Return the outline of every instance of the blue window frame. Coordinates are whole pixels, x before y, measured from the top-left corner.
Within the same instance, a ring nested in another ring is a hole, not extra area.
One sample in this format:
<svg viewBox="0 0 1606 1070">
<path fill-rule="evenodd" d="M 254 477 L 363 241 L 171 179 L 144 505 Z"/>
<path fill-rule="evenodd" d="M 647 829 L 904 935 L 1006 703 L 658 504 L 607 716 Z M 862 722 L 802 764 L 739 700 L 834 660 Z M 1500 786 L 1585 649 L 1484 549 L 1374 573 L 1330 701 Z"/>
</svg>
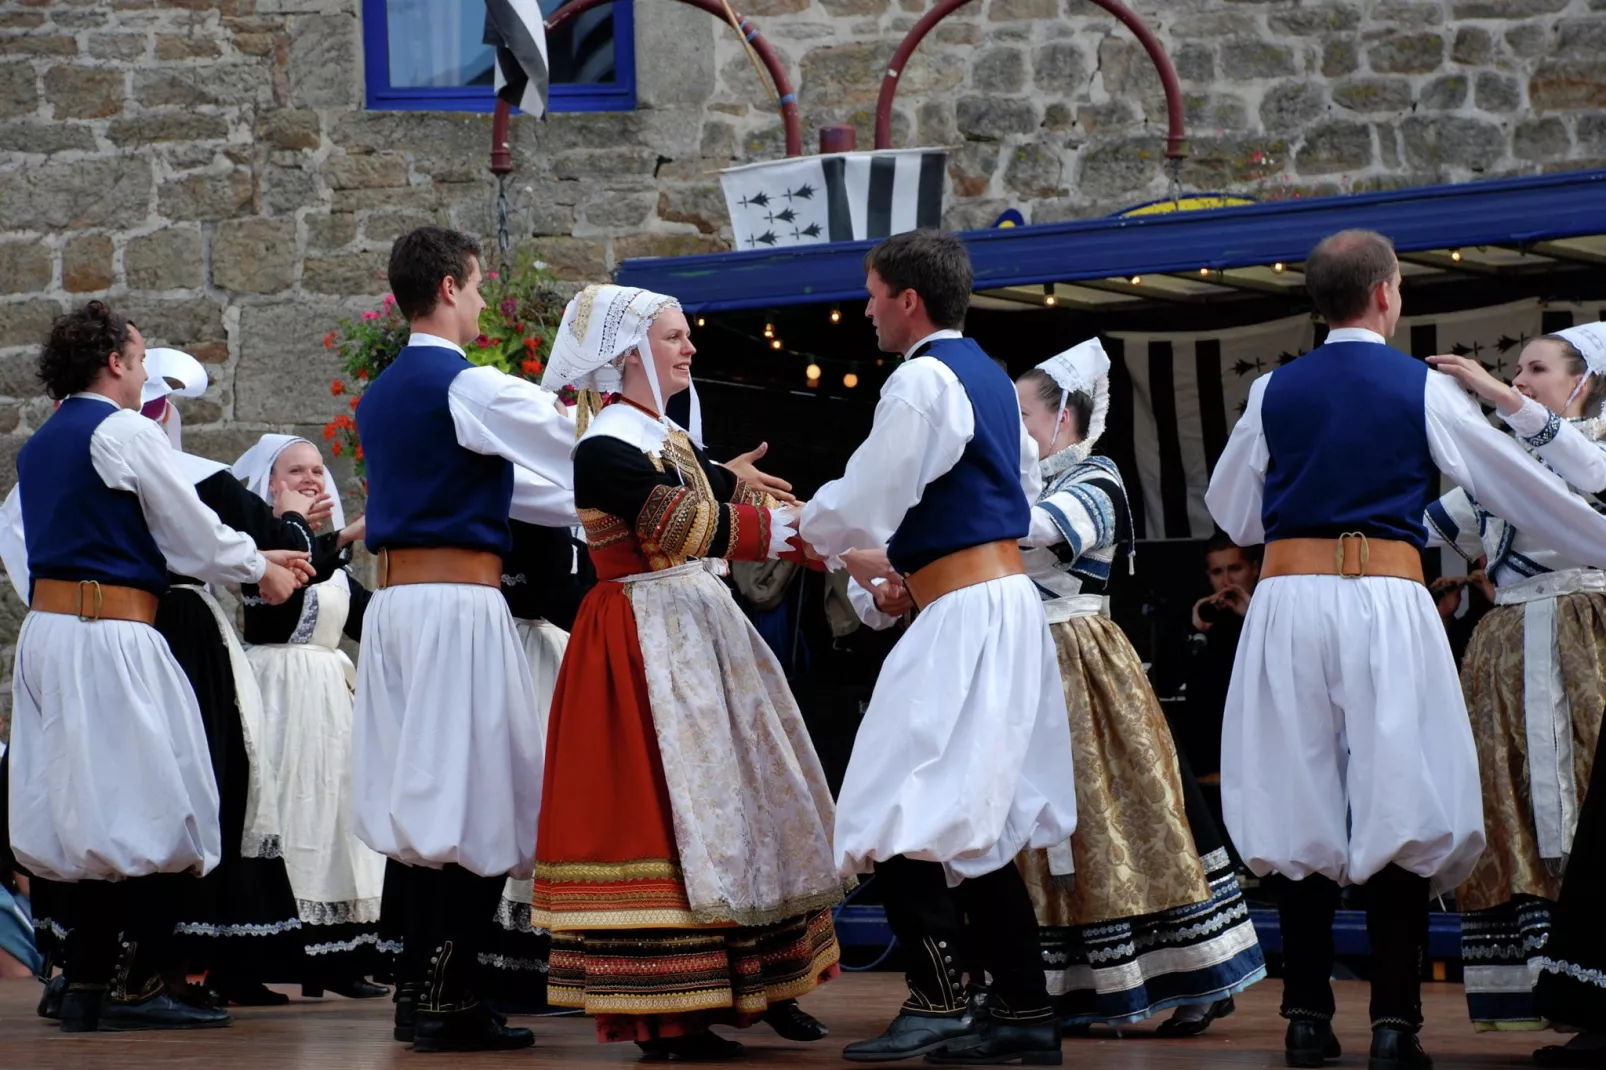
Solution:
<svg viewBox="0 0 1606 1070">
<path fill-rule="evenodd" d="M 484 0 L 362 0 L 366 106 L 374 110 L 427 110 L 488 112 L 494 110 L 493 51 L 481 43 L 484 15 Z M 547 40 L 551 79 L 548 107 L 553 112 L 626 111 L 636 108 L 633 0 L 614 0 L 570 20 Z M 544 14 L 548 16 L 568 0 L 539 0 Z"/>
</svg>

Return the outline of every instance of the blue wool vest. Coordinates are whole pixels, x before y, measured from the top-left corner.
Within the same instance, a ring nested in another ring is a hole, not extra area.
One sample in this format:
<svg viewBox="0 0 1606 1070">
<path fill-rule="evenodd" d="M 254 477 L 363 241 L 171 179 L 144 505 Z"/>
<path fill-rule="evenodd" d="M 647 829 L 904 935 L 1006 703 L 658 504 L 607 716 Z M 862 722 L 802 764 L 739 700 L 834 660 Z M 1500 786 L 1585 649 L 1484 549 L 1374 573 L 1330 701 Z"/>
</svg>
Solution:
<svg viewBox="0 0 1606 1070">
<path fill-rule="evenodd" d="M 1348 531 L 1425 546 L 1424 510 L 1437 496 L 1438 471 L 1429 450 L 1424 413 L 1427 364 L 1385 345 L 1355 341 L 1324 345 L 1277 370 L 1268 381 L 1262 400 L 1262 423 L 1270 455 L 1263 496 L 1263 520 L 1267 542 L 1291 538 L 1334 538 Z"/>
<path fill-rule="evenodd" d="M 459 547 L 504 555 L 512 548 L 508 518 L 513 486 L 513 465 L 501 457 L 478 454 L 459 446 L 447 396 L 454 378 L 474 366 L 455 351 L 441 347 L 406 347 L 366 390 L 357 410 L 356 422 L 366 464 L 368 490 L 366 546 L 373 552 L 390 548 Z"/>
<path fill-rule="evenodd" d="M 972 339 L 940 339 L 926 347 L 921 355 L 938 359 L 956 374 L 973 407 L 975 432 L 955 467 L 924 488 L 920 501 L 908 511 L 887 545 L 892 566 L 905 576 L 952 552 L 998 540 L 1020 540 L 1030 528 L 1030 507 L 1020 483 L 1020 413 L 1018 397 L 1009 378 Z"/>
<path fill-rule="evenodd" d="M 139 588 L 160 596 L 168 587 L 167 562 L 152 538 L 136 494 L 109 488 L 92 465 L 90 439 L 102 422 L 119 411 L 115 406 L 91 398 L 68 398 L 22 448 L 16 461 L 30 577 L 71 581 L 94 580 L 104 584 Z"/>
</svg>

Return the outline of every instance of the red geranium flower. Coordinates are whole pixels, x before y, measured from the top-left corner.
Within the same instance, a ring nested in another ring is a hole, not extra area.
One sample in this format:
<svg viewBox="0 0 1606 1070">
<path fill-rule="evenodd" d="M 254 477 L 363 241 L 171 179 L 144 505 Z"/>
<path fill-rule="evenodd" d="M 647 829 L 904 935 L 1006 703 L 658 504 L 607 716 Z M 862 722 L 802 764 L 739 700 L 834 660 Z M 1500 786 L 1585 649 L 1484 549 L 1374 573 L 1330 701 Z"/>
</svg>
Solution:
<svg viewBox="0 0 1606 1070">
<path fill-rule="evenodd" d="M 339 441 L 335 441 L 332 446 L 332 451 L 335 456 L 341 456 L 343 452 L 343 443 Z"/>
<path fill-rule="evenodd" d="M 360 399 L 356 397 L 352 397 L 349 403 L 349 407 L 352 412 L 356 411 L 358 407 Z"/>
<path fill-rule="evenodd" d="M 341 380 L 336 379 L 331 382 L 330 390 L 333 396 L 339 396 L 344 392 L 345 386 Z"/>
<path fill-rule="evenodd" d="M 325 336 L 323 344 L 326 349 L 334 348 L 333 347 L 337 338 L 337 332 L 331 331 Z"/>
<path fill-rule="evenodd" d="M 526 375 L 535 376 L 540 375 L 544 368 L 543 364 L 538 360 L 527 360 L 522 363 L 521 368 Z"/>
<path fill-rule="evenodd" d="M 492 344 L 491 338 L 484 334 L 479 334 L 473 342 L 478 348 L 490 348 Z"/>
<path fill-rule="evenodd" d="M 362 368 L 357 368 L 353 374 L 359 380 L 366 381 L 368 377 L 368 373 L 366 369 Z"/>
</svg>

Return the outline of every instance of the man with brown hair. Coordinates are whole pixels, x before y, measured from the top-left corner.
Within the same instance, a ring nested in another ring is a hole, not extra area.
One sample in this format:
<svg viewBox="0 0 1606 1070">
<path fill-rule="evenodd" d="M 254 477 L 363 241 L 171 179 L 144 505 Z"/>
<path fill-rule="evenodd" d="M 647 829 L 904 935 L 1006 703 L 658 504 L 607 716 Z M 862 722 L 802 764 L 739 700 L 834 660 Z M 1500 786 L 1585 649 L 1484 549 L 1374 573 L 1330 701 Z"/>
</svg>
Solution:
<svg viewBox="0 0 1606 1070">
<path fill-rule="evenodd" d="M 1261 576 L 1247 614 L 1225 713 L 1222 744 L 1222 805 L 1233 842 L 1256 875 L 1279 874 L 1287 1060 L 1291 1067 L 1318 1067 L 1340 1054 L 1331 1024 L 1332 924 L 1341 884 L 1365 885 L 1372 959 L 1371 1070 L 1401 1070 L 1432 1065 L 1415 1035 L 1422 1022 L 1419 981 L 1430 891 L 1452 888 L 1469 873 L 1484 844 L 1477 761 L 1453 658 L 1422 575 L 1420 552 L 1428 539 L 1421 519 L 1443 471 L 1491 510 L 1521 525 L 1552 532 L 1554 546 L 1579 562 L 1606 566 L 1606 522 L 1490 424 L 1453 379 L 1384 344 L 1400 318 L 1400 271 L 1389 239 L 1370 231 L 1345 231 L 1321 241 L 1306 261 L 1307 287 L 1331 329 L 1324 345 L 1257 381 L 1213 476 L 1206 501 L 1219 525 L 1240 545 L 1266 543 Z"/>
<path fill-rule="evenodd" d="M 838 865 L 845 874 L 874 870 L 892 928 L 904 950 L 910 996 L 883 1036 L 847 1046 L 845 1059 L 883 1062 L 927 1053 L 931 1062 L 1059 1064 L 1060 1031 L 1049 1002 L 1033 906 L 1013 859 L 1025 847 L 1047 848 L 1067 841 L 1076 823 L 1069 726 L 1054 645 L 1037 590 L 1026 574 L 1017 543 L 1027 532 L 1039 481 L 1036 449 L 1021 422 L 1018 399 L 1008 375 L 960 331 L 973 280 L 968 255 L 956 236 L 921 230 L 889 238 L 866 257 L 868 305 L 881 349 L 906 358 L 884 387 L 870 435 L 850 460 L 843 478 L 822 488 L 800 517 L 800 535 L 822 558 L 847 565 L 861 588 L 855 602 L 872 626 L 885 626 L 913 604 L 923 610 L 883 665 L 840 792 L 834 840 Z M 972 1018 L 961 980 L 968 947 L 994 982 L 985 1019 Z"/>
</svg>

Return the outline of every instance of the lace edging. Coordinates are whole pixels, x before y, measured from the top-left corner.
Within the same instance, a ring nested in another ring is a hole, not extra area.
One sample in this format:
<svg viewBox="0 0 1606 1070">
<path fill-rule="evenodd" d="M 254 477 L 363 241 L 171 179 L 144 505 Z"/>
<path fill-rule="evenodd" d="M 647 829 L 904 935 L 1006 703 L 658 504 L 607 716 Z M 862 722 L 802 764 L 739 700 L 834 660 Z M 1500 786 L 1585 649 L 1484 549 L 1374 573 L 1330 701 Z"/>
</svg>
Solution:
<svg viewBox="0 0 1606 1070">
<path fill-rule="evenodd" d="M 1540 971 L 1568 977 L 1579 982 L 1606 989 L 1606 971 L 1591 969 L 1572 963 L 1544 957 L 1531 960 L 1530 965 L 1537 966 Z"/>
<path fill-rule="evenodd" d="M 255 924 L 251 923 L 219 925 L 204 923 L 182 922 L 175 926 L 174 933 L 184 935 L 220 937 L 239 936 L 271 936 L 302 928 L 302 922 L 298 918 L 271 923 Z"/>
<path fill-rule="evenodd" d="M 309 925 L 364 924 L 376 923 L 380 917 L 381 900 L 377 897 L 352 901 L 328 902 L 297 900 L 297 910 L 302 922 Z"/>
</svg>

